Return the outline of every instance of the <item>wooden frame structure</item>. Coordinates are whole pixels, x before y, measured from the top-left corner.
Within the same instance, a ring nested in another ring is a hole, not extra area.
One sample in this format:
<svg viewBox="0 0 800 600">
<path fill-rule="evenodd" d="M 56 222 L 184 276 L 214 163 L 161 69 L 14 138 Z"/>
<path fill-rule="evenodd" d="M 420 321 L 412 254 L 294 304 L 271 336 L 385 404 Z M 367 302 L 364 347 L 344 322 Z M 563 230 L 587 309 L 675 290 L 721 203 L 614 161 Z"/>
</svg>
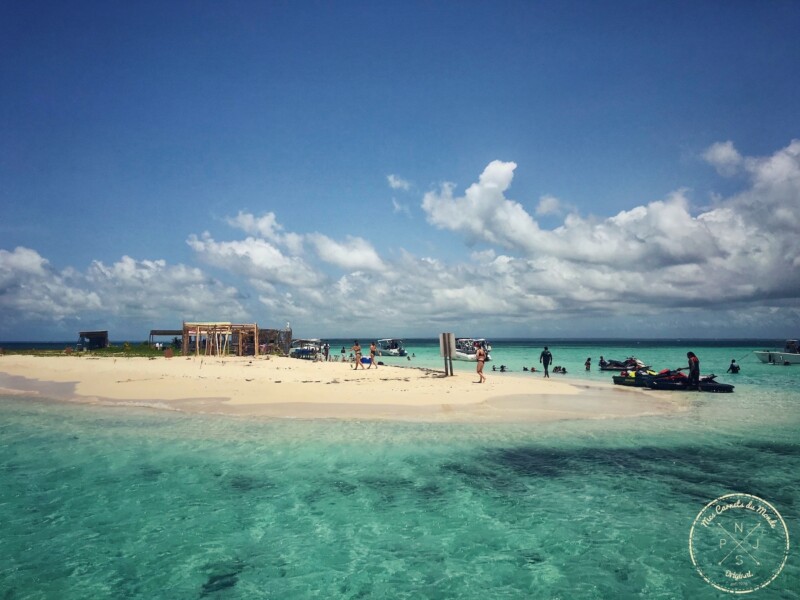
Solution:
<svg viewBox="0 0 800 600">
<path fill-rule="evenodd" d="M 160 330 L 152 329 L 150 333 L 148 342 L 149 346 L 154 346 L 154 337 L 160 337 L 167 336 L 175 338 L 183 335 L 183 330 Z"/>
<path fill-rule="evenodd" d="M 290 352 L 292 340 L 292 331 L 289 327 L 282 329 L 260 329 L 258 333 L 259 339 L 259 352 L 262 354 L 276 354 L 288 356 Z"/>
<path fill-rule="evenodd" d="M 186 356 L 191 354 L 208 356 L 215 355 L 219 356 L 233 354 L 238 356 L 249 355 L 258 356 L 259 352 L 258 342 L 259 332 L 257 324 L 236 324 L 228 322 L 183 322 L 182 336 L 182 353 Z"/>
<path fill-rule="evenodd" d="M 79 339 L 84 348 L 89 350 L 107 348 L 109 345 L 109 337 L 107 329 L 100 331 L 83 331 L 79 332 Z"/>
</svg>

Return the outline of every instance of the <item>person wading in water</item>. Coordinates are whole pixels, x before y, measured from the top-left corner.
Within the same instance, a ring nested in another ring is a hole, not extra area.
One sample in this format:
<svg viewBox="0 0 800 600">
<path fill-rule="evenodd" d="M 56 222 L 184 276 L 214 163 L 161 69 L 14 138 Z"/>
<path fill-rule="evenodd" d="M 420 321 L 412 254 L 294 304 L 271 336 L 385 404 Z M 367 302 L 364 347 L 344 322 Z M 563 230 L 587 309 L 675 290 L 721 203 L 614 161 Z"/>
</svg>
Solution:
<svg viewBox="0 0 800 600">
<path fill-rule="evenodd" d="M 546 345 L 540 355 L 540 362 L 543 366 L 544 370 L 544 377 L 549 379 L 549 373 L 548 369 L 553 359 L 551 352 L 547 349 Z"/>
</svg>

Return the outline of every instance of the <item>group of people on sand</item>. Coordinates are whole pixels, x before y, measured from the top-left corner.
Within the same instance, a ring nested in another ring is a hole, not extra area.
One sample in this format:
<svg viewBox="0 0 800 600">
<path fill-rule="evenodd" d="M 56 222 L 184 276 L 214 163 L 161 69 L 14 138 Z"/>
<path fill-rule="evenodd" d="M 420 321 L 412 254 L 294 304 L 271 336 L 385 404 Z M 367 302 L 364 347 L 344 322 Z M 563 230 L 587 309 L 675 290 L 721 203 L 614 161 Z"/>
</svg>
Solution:
<svg viewBox="0 0 800 600">
<path fill-rule="evenodd" d="M 353 369 L 356 370 L 360 367 L 365 370 L 373 367 L 374 365 L 377 370 L 378 365 L 375 359 L 377 352 L 377 347 L 375 342 L 371 343 L 369 351 L 370 353 L 369 366 L 365 368 L 362 359 L 362 348 L 358 341 L 359 340 L 354 340 L 354 345 L 350 348 L 355 356 L 355 363 Z"/>
</svg>

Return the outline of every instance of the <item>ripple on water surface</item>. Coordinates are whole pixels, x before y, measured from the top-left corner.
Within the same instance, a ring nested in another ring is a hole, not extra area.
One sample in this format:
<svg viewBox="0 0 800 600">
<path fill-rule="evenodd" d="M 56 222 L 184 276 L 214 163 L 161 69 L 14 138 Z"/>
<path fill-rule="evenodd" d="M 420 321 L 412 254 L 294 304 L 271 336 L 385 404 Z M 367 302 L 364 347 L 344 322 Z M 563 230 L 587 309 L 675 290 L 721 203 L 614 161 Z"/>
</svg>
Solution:
<svg viewBox="0 0 800 600">
<path fill-rule="evenodd" d="M 492 598 L 719 597 L 694 571 L 688 553 L 688 532 L 698 511 L 713 498 L 735 490 L 759 495 L 796 520 L 800 450 L 792 424 L 739 427 L 712 398 L 684 415 L 641 419 L 513 425 L 460 425 L 318 421 L 258 421 L 8 400 L 0 404 L 0 504 L 4 534 L 0 541 L 2 590 L 12 598 L 161 597 Z M 766 592 L 793 599 L 799 586 L 797 562 L 792 560 Z M 714 421 L 709 434 L 703 419 Z"/>
</svg>

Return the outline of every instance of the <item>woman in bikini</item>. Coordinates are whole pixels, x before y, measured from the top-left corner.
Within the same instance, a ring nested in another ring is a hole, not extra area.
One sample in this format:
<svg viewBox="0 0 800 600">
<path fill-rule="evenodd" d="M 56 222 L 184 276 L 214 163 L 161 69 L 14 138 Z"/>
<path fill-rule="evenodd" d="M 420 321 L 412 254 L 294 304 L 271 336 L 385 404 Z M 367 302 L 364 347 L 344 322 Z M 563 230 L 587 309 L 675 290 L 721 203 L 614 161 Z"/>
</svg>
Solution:
<svg viewBox="0 0 800 600">
<path fill-rule="evenodd" d="M 476 350 L 476 360 L 477 364 L 476 369 L 479 379 L 478 383 L 483 383 L 486 379 L 483 373 L 483 370 L 486 358 L 486 351 L 482 346 L 478 346 Z"/>
</svg>

